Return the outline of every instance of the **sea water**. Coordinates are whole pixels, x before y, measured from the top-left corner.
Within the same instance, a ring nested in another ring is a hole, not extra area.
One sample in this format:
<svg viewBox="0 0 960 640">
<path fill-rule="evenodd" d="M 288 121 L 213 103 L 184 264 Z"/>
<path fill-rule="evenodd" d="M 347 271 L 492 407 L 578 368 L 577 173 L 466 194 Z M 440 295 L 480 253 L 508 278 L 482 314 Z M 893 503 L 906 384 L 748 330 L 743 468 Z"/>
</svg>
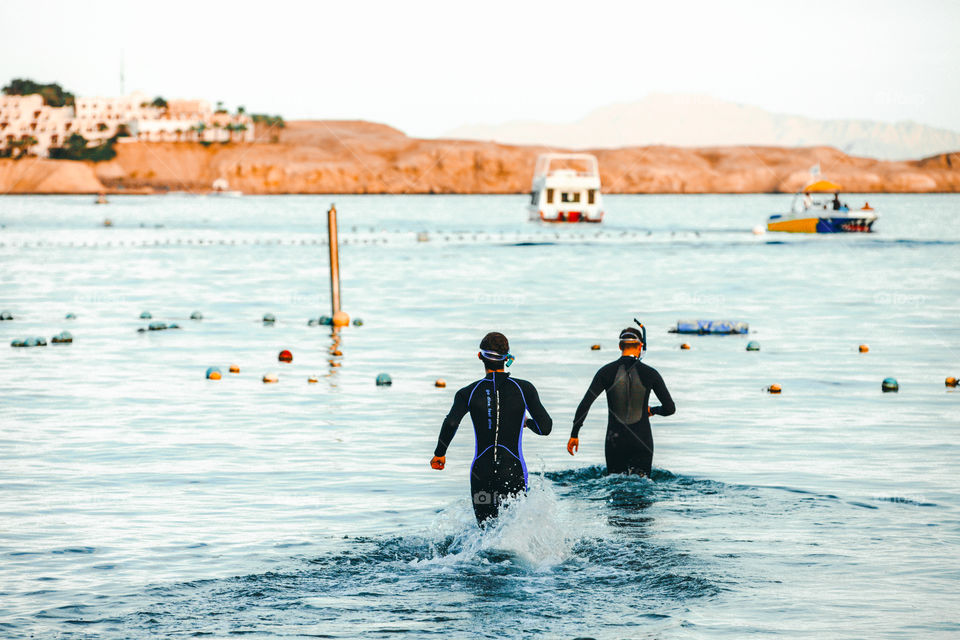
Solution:
<svg viewBox="0 0 960 640">
<path fill-rule="evenodd" d="M 564 638 L 945 637 L 960 633 L 960 472 L 960 394 L 944 386 L 945 376 L 960 376 L 960 197 L 951 195 L 869 195 L 880 217 L 874 234 L 823 236 L 751 233 L 770 214 L 788 208 L 790 196 L 608 196 L 604 224 L 555 227 L 526 222 L 524 196 L 290 196 L 226 198 L 175 194 L 119 197 L 100 207 L 89 197 L 0 197 L 0 306 L 16 317 L 0 324 L 0 637 L 122 638 L 211 636 Z M 532 488 L 485 533 L 478 531 L 469 503 L 468 472 L 474 449 L 469 419 L 460 427 L 441 473 L 428 468 L 440 425 L 457 389 L 482 375 L 477 343 L 491 329 L 506 333 L 516 359 L 511 375 L 533 381 L 555 423 L 553 435 L 523 439 Z M 652 479 L 604 474 L 605 402 L 598 399 L 581 433 L 578 456 L 564 450 L 575 408 L 597 368 L 616 357 L 616 336 L 637 317 L 649 327 L 647 363 L 661 371 L 677 405 L 676 415 L 652 420 L 656 449 Z M 343 329 L 336 358 L 329 328 L 307 325 L 330 310 L 325 211 L 334 200 L 339 210 L 343 308 L 364 324 Z M 729 319 L 750 322 L 750 336 L 677 336 L 667 332 L 678 320 Z M 62 332 L 74 334 L 73 344 L 24 349 L 7 347 L 11 340 Z M 141 311 L 181 329 L 139 333 Z M 885 377 L 898 378 L 900 393 L 880 392 Z M 224 372 L 219 382 L 204 379 L 210 365 Z M 378 373 L 390 373 L 393 386 L 376 387 Z M 293 363 L 276 361 L 281 349 L 292 350 Z M 276 372 L 279 384 L 262 384 L 266 372 Z"/>
</svg>

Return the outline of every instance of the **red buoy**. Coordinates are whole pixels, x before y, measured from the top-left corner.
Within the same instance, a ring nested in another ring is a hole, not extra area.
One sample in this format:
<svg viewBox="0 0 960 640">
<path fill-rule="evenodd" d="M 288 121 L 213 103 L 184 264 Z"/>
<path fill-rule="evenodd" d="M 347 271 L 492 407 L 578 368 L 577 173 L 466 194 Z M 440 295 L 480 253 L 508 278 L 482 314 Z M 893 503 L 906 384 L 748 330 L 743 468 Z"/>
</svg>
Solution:
<svg viewBox="0 0 960 640">
<path fill-rule="evenodd" d="M 282 350 L 277 357 L 280 362 L 292 362 L 293 358 L 292 353 L 288 350 Z"/>
</svg>

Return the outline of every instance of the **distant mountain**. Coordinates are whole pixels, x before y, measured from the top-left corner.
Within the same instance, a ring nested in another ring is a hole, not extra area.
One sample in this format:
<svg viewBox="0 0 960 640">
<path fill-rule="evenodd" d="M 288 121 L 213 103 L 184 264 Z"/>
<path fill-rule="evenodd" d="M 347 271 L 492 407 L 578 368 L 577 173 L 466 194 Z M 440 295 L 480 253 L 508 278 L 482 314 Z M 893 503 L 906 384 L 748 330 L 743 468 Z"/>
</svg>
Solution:
<svg viewBox="0 0 960 640">
<path fill-rule="evenodd" d="M 611 105 L 597 109 L 579 121 L 566 124 L 518 121 L 494 125 L 466 125 L 447 132 L 444 137 L 492 141 L 510 144 L 539 145 L 575 149 L 615 148 L 628 146 L 665 145 L 700 147 L 713 146 L 752 145 L 792 147 L 833 146 L 850 155 L 889 159 L 914 159 L 960 150 L 960 132 L 936 128 L 912 122 L 887 123 L 862 120 L 820 120 L 799 116 L 770 113 L 760 108 L 697 95 L 652 94 L 641 101 Z"/>
</svg>

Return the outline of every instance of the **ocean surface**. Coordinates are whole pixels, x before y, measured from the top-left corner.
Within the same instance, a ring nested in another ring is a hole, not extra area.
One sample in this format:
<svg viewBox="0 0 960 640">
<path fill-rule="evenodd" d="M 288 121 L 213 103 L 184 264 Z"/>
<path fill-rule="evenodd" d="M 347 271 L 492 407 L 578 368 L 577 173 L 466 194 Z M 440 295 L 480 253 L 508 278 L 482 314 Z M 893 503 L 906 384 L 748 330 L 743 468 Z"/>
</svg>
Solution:
<svg viewBox="0 0 960 640">
<path fill-rule="evenodd" d="M 739 638 L 747 637 L 936 638 L 960 635 L 960 392 L 945 387 L 944 378 L 960 375 L 960 195 L 868 195 L 880 218 L 872 235 L 815 236 L 750 233 L 771 213 L 787 209 L 791 196 L 607 196 L 604 224 L 558 228 L 526 222 L 525 196 L 301 196 L 228 198 L 172 194 L 117 197 L 99 207 L 88 197 L 0 197 L 0 307 L 16 317 L 0 323 L 0 638 L 230 637 Z M 465 419 L 440 473 L 427 466 L 455 390 L 482 375 L 476 345 L 490 329 L 506 333 L 516 360 L 510 372 L 535 384 L 556 425 L 552 436 L 524 438 L 532 489 L 482 535 L 475 525 L 467 493 L 473 429 Z M 564 450 L 574 410 L 597 367 L 616 358 L 616 335 L 637 316 L 650 328 L 646 362 L 661 372 L 679 408 L 673 417 L 652 419 L 656 449 L 652 480 L 604 474 L 605 402 L 599 399 L 585 424 L 576 458 Z M 330 312 L 325 212 L 332 201 L 340 211 L 343 308 L 364 324 L 343 329 L 335 357 L 330 330 L 307 322 Z M 749 321 L 750 336 L 676 336 L 667 329 L 686 318 Z M 73 344 L 11 349 L 12 339 L 73 334 Z M 181 329 L 140 333 L 142 311 Z M 886 377 L 899 380 L 899 393 L 880 392 Z M 373 384 L 379 372 L 393 376 L 389 388 Z M 219 382 L 204 379 L 211 365 L 224 372 Z M 276 361 L 281 349 L 293 352 L 292 364 Z M 747 340 L 760 341 L 760 352 L 746 352 Z M 260 382 L 271 371 L 280 383 Z"/>
</svg>

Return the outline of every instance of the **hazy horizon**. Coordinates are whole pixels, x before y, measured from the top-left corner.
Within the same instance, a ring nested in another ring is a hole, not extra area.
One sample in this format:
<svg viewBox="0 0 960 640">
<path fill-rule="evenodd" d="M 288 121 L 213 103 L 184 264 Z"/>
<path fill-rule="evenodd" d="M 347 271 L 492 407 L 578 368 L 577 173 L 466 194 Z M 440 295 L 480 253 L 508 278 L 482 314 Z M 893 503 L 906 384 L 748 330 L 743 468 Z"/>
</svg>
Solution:
<svg viewBox="0 0 960 640">
<path fill-rule="evenodd" d="M 433 2 L 410 5 L 272 3 L 268 12 L 252 2 L 216 5 L 169 2 L 162 5 L 108 2 L 91 5 L 54 1 L 0 3 L 0 20 L 7 25 L 25 24 L 32 28 L 8 28 L 0 44 L 0 82 L 19 77 L 60 84 L 77 95 L 119 95 L 122 60 L 125 90 L 169 97 L 197 97 L 293 119 L 364 119 L 392 125 L 413 136 L 436 137 L 459 126 L 533 120 L 548 123 L 573 123 L 601 106 L 638 101 L 653 93 L 701 95 L 809 118 L 912 122 L 960 132 L 960 76 L 953 71 L 960 59 L 960 5 L 933 0 L 913 4 L 908 15 L 899 3 L 798 2 L 774 6 L 754 0 L 723 4 L 697 3 L 676 7 L 622 3 L 591 4 L 589 13 L 545 3 L 487 3 L 482 10 Z"/>
</svg>

